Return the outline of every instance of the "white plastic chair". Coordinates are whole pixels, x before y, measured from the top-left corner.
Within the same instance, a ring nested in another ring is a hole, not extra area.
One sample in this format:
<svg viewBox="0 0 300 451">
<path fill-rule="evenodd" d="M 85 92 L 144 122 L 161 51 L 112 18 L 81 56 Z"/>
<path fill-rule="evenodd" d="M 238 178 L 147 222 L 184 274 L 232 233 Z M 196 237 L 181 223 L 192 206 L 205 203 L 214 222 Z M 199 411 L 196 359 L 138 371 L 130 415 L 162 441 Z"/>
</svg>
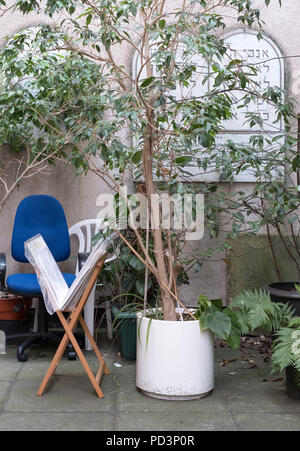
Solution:
<svg viewBox="0 0 300 451">
<path fill-rule="evenodd" d="M 92 249 L 92 238 L 101 230 L 101 226 L 103 223 L 101 219 L 86 219 L 88 220 L 83 220 L 75 224 L 69 228 L 69 236 L 76 235 L 78 239 L 78 253 L 90 253 Z M 94 334 L 94 312 L 96 288 L 97 284 L 95 284 L 92 290 L 84 309 L 84 315 L 85 321 L 93 337 Z M 109 339 L 113 338 L 112 329 L 110 302 L 106 300 L 104 304 L 105 308 L 108 334 Z M 92 350 L 92 346 L 88 339 L 87 335 L 85 335 L 85 350 Z M 114 260 L 117 256 L 112 256 L 107 259 L 106 262 Z M 78 274 L 79 270 L 78 260 L 77 262 L 76 269 L 76 275 Z"/>
</svg>

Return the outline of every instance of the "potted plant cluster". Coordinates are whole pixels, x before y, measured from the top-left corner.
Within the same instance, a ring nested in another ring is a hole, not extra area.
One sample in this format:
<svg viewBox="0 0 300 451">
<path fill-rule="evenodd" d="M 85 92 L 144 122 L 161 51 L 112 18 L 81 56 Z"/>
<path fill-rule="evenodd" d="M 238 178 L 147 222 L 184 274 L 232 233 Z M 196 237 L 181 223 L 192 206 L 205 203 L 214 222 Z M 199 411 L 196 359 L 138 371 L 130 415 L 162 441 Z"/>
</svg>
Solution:
<svg viewBox="0 0 300 451">
<path fill-rule="evenodd" d="M 232 224 L 235 231 L 231 236 L 237 237 L 236 229 L 241 233 L 246 233 L 251 236 L 266 230 L 268 241 L 273 263 L 277 276 L 277 281 L 270 280 L 265 287 L 274 302 L 286 303 L 293 308 L 295 315 L 300 316 L 300 295 L 296 287 L 300 280 L 299 263 L 300 248 L 299 231 L 299 184 L 296 166 L 298 159 L 298 151 L 295 145 L 295 135 L 287 136 L 281 152 L 281 159 L 284 166 L 284 171 L 277 166 L 278 178 L 274 180 L 274 170 L 272 173 L 258 174 L 256 182 L 253 187 L 253 191 L 245 193 L 241 190 L 235 194 L 235 198 L 227 199 L 223 206 L 227 205 L 226 214 L 232 213 Z M 295 279 L 290 280 L 283 277 L 280 267 L 284 261 L 288 261 L 288 266 L 294 274 Z M 270 171 L 278 164 L 278 160 L 270 153 L 268 162 Z M 278 242 L 281 243 L 282 254 L 278 254 Z M 294 115 L 290 114 L 291 123 Z"/>
<path fill-rule="evenodd" d="M 206 188 L 192 182 L 194 169 L 205 173 L 223 165 L 223 161 L 216 152 L 216 139 L 225 121 L 233 117 L 236 106 L 235 91 L 242 92 L 241 108 L 258 97 L 275 104 L 283 117 L 287 114 L 280 93 L 271 88 L 257 94 L 253 81 L 258 69 L 238 59 L 232 59 L 222 37 L 229 15 L 239 25 L 260 28 L 260 13 L 251 0 L 185 0 L 171 4 L 164 0 L 124 1 L 114 0 L 80 1 L 66 0 L 45 2 L 16 0 L 15 8 L 24 13 L 41 12 L 50 18 L 60 12 L 62 19 L 34 30 L 23 30 L 11 37 L 0 51 L 0 61 L 4 76 L 4 90 L 0 97 L 0 135 L 9 143 L 24 144 L 30 130 L 33 149 L 49 153 L 55 148 L 59 149 L 57 158 L 63 158 L 75 166 L 78 175 L 93 171 L 115 194 L 116 210 L 128 211 L 139 226 L 132 227 L 139 247 L 133 247 L 119 229 L 119 236 L 145 268 L 145 291 L 150 273 L 155 278 L 159 292 L 159 306 L 154 311 L 145 307 L 139 315 L 137 349 L 137 387 L 146 394 L 172 399 L 194 399 L 209 393 L 213 387 L 213 332 L 221 330 L 212 325 L 216 317 L 225 328 L 224 337 L 229 340 L 236 323 L 231 313 L 224 313 L 210 301 L 201 299 L 198 310 L 191 310 L 180 300 L 179 289 L 185 263 L 182 252 L 197 227 L 197 215 L 201 209 L 196 200 L 206 191 L 212 197 L 205 218 L 205 225 L 215 236 L 216 212 L 221 209 L 219 200 L 214 203 L 215 186 Z M 147 208 L 141 211 L 142 198 L 135 196 L 135 203 L 127 198 L 122 189 L 130 173 L 142 186 Z M 235 169 L 240 166 L 239 157 L 242 150 L 230 140 L 221 146 L 221 152 L 233 161 Z M 178 201 L 182 208 L 171 209 L 167 223 L 158 199 L 160 195 Z M 154 372 L 163 375 L 163 379 L 156 377 L 157 384 L 147 385 Z M 257 151 L 262 142 L 253 139 L 250 144 Z M 249 123 L 257 124 L 257 116 L 249 114 Z M 179 231 L 176 222 L 179 216 L 183 225 Z M 195 373 L 196 382 L 186 380 Z M 131 56 L 130 63 L 120 55 Z M 180 203 L 182 199 L 189 199 L 188 205 Z M 196 257 L 189 267 L 198 263 Z M 201 230 L 197 237 L 202 239 Z"/>
<path fill-rule="evenodd" d="M 158 288 L 156 280 L 152 274 L 147 279 L 147 287 L 145 288 L 146 277 L 145 265 L 134 255 L 126 244 L 120 239 L 114 240 L 114 248 L 117 249 L 118 258 L 107 264 L 105 266 L 99 277 L 99 283 L 108 288 L 109 294 L 108 298 L 111 304 L 111 309 L 114 317 L 113 328 L 119 344 L 122 357 L 130 361 L 136 360 L 136 343 L 137 331 L 136 316 L 143 308 L 145 300 L 149 299 L 148 308 L 155 307 L 158 303 Z M 138 250 L 138 245 L 135 234 L 132 230 L 122 231 L 123 236 Z"/>
<path fill-rule="evenodd" d="M 263 134 L 263 123 L 260 128 L 261 136 L 252 136 L 252 142 L 259 141 L 260 151 L 256 152 L 250 145 L 242 147 L 232 143 L 233 154 L 223 153 L 221 157 L 222 164 L 225 169 L 223 180 L 231 183 L 235 176 L 251 170 L 254 178 L 253 183 L 245 189 L 240 185 L 236 189 L 233 183 L 230 193 L 226 190 L 210 186 L 208 190 L 215 189 L 215 200 L 211 205 L 217 205 L 218 214 L 224 214 L 230 226 L 227 230 L 228 248 L 231 246 L 230 241 L 242 234 L 253 236 L 260 234 L 265 234 L 267 238 L 266 246 L 270 249 L 274 270 L 277 276 L 277 280 L 269 280 L 264 288 L 269 292 L 274 302 L 288 303 L 293 309 L 296 315 L 300 316 L 300 295 L 295 286 L 300 281 L 300 222 L 299 209 L 300 199 L 299 195 L 300 177 L 299 167 L 300 121 L 299 116 L 295 114 L 294 100 L 287 98 L 283 105 L 279 99 L 283 96 L 283 92 L 277 91 L 279 106 L 276 117 L 284 121 L 284 131 L 271 138 Z M 288 262 L 288 267 L 293 274 L 292 279 L 283 276 L 284 262 Z M 234 159 L 230 158 L 234 154 Z"/>
</svg>

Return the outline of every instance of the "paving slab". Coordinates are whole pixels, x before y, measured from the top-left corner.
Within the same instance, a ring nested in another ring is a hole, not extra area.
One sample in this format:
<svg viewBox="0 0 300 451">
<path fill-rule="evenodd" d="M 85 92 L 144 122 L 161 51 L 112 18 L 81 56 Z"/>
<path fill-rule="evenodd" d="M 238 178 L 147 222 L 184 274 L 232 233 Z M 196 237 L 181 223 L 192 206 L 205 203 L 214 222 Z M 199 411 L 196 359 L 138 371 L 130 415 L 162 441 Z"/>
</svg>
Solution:
<svg viewBox="0 0 300 451">
<path fill-rule="evenodd" d="M 183 412 L 178 407 L 177 411 L 173 411 L 168 415 L 163 412 L 157 412 L 121 413 L 117 416 L 116 429 L 118 431 L 151 431 L 149 432 L 162 431 L 229 431 L 238 430 L 234 422 L 230 413 L 226 412 L 214 412 L 216 413 L 208 412 L 209 413 L 201 412 L 197 413 L 193 412 L 189 413 Z"/>
<path fill-rule="evenodd" d="M 133 379 L 127 386 L 122 385 L 118 391 L 117 396 L 117 404 L 118 410 L 133 413 L 141 412 L 142 413 L 155 412 L 168 414 L 176 414 L 178 411 L 182 414 L 188 413 L 215 412 L 223 412 L 227 410 L 226 405 L 218 389 L 216 389 L 206 397 L 199 400 L 181 401 L 168 401 L 152 398 L 143 394 L 136 389 L 135 382 Z"/>
<path fill-rule="evenodd" d="M 11 381 L 15 379 L 19 373 L 22 367 L 21 368 L 20 362 L 17 361 L 16 356 L 16 348 L 7 346 L 6 349 L 6 354 L 2 355 L 0 355 L 0 382 L 3 381 Z"/>
<path fill-rule="evenodd" d="M 0 414 L 0 431 L 81 431 L 115 431 L 113 414 L 107 413 L 98 413 L 100 414 L 91 413 L 63 412 L 65 413 L 49 412 L 45 422 L 45 416 L 43 416 L 39 413 L 4 413 Z"/>
<path fill-rule="evenodd" d="M 237 426 L 238 430 L 243 431 L 278 431 L 276 432 L 285 431 L 300 431 L 300 415 L 297 413 L 285 414 L 287 413 L 259 413 L 255 412 L 257 413 L 232 414 L 234 421 Z"/>
<path fill-rule="evenodd" d="M 80 376 L 64 375 L 54 376 L 43 396 L 37 396 L 37 391 L 39 387 L 35 380 L 31 381 L 26 380 L 22 381 L 16 381 L 4 405 L 4 411 L 15 412 L 106 412 L 111 412 L 114 402 L 112 386 L 112 380 L 109 378 L 104 378 L 101 387 L 106 396 L 100 400 L 95 394 L 93 388 L 89 380 L 85 374 Z"/>
<path fill-rule="evenodd" d="M 9 393 L 11 389 L 13 384 L 10 382 L 4 382 L 0 381 L 0 413 L 3 408 L 5 402 L 6 402 L 8 394 Z"/>
</svg>

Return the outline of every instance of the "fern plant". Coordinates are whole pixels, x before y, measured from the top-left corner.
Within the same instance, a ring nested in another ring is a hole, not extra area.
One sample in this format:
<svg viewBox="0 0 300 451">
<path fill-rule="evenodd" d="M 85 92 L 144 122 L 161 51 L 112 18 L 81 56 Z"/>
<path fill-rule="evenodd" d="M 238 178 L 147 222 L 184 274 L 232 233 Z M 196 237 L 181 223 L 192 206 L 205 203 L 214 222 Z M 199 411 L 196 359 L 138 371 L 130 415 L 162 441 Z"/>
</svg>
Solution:
<svg viewBox="0 0 300 451">
<path fill-rule="evenodd" d="M 222 309 L 222 303 L 221 299 L 211 300 L 201 293 L 198 298 L 198 307 L 194 315 L 199 320 L 200 326 L 203 331 L 209 329 L 222 340 L 226 342 L 234 349 L 238 348 L 242 336 L 248 334 L 258 328 L 268 331 L 275 331 L 284 326 L 288 326 L 293 314 L 292 309 L 284 304 L 272 302 L 268 293 L 262 290 L 257 290 L 253 291 L 245 290 L 234 297 L 227 308 Z"/>
<path fill-rule="evenodd" d="M 230 303 L 229 307 L 236 313 L 241 327 L 242 334 L 244 335 L 254 331 L 255 329 L 260 328 L 268 332 L 275 331 L 284 326 L 288 325 L 292 318 L 293 312 L 291 308 L 285 304 L 272 302 L 269 294 L 263 290 L 260 289 L 255 291 L 245 290 L 235 296 Z"/>
<path fill-rule="evenodd" d="M 299 373 L 297 377 L 297 384 L 300 385 L 300 317 L 294 317 L 289 323 L 287 327 L 283 327 L 279 329 L 276 333 L 276 339 L 273 344 L 272 367 L 272 372 L 278 371 L 282 372 L 286 368 L 289 366 L 293 366 Z"/>
<path fill-rule="evenodd" d="M 229 307 L 234 311 L 239 322 L 241 329 L 243 335 L 253 331 L 258 328 L 274 333 L 276 337 L 272 347 L 272 373 L 277 371 L 281 372 L 290 366 L 294 367 L 299 373 L 296 379 L 296 383 L 300 386 L 300 317 L 294 317 L 292 308 L 285 304 L 272 302 L 269 294 L 262 290 L 257 290 L 253 291 L 245 290 L 234 297 L 230 303 Z"/>
</svg>

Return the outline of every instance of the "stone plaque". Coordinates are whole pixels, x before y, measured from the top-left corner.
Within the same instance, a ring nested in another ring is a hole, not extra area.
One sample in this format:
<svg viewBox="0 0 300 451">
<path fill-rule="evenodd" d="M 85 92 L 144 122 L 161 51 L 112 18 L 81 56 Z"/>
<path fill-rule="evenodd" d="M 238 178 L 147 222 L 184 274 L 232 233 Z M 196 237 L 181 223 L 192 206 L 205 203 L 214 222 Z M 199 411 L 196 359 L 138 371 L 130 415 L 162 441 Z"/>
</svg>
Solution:
<svg viewBox="0 0 300 451">
<path fill-rule="evenodd" d="M 256 32 L 248 30 L 240 30 L 231 33 L 224 37 L 224 42 L 229 48 L 229 50 L 224 58 L 223 65 L 228 65 L 231 60 L 237 59 L 257 68 L 257 75 L 253 77 L 253 91 L 263 92 L 269 87 L 277 87 L 284 88 L 284 62 L 282 53 L 271 39 L 265 36 L 259 40 Z M 224 130 L 216 137 L 216 145 L 223 145 L 229 139 L 238 144 L 249 145 L 249 138 L 258 133 L 270 138 L 282 133 L 284 128 L 282 121 L 273 124 L 276 118 L 276 110 L 273 104 L 271 104 L 258 97 L 255 101 L 251 102 L 245 109 L 235 108 L 234 113 L 235 117 L 230 120 L 224 121 L 222 125 Z M 194 181 L 210 182 L 219 180 L 219 172 L 210 167 L 206 173 L 202 173 L 196 168 L 188 169 L 194 174 Z M 255 170 L 250 169 L 241 173 L 235 177 L 235 182 L 251 182 L 255 181 Z M 263 124 L 263 128 L 256 126 L 251 128 L 247 121 L 246 114 L 250 112 L 257 114 L 262 118 Z M 230 93 L 237 106 L 240 104 L 242 98 L 245 94 L 238 90 Z M 201 90 L 198 95 L 203 95 Z M 276 145 L 280 144 L 279 140 Z"/>
<path fill-rule="evenodd" d="M 257 68 L 257 75 L 253 76 L 253 90 L 263 92 L 269 87 L 277 87 L 284 88 L 284 61 L 282 53 L 273 41 L 265 35 L 259 40 L 255 31 L 247 30 L 238 30 L 227 34 L 224 38 L 225 45 L 229 48 L 223 61 L 224 66 L 228 65 L 231 60 L 237 59 Z M 282 133 L 284 127 L 282 122 L 274 123 L 276 116 L 276 110 L 273 104 L 269 103 L 258 97 L 244 109 L 234 108 L 234 118 L 223 122 L 223 131 L 217 136 L 216 145 L 222 145 L 229 139 L 238 144 L 248 144 L 250 136 L 259 133 L 270 138 Z M 196 65 L 197 69 L 189 88 L 177 86 L 175 96 L 178 100 L 184 97 L 192 98 L 203 97 L 213 84 L 213 78 L 203 84 L 203 79 L 208 72 L 214 73 L 202 56 L 198 55 L 192 58 L 192 62 Z M 190 167 L 186 169 L 193 177 L 193 181 L 210 182 L 219 181 L 219 174 L 212 166 L 203 174 L 198 168 Z M 260 115 L 264 124 L 263 129 L 257 126 L 251 128 L 245 116 L 250 112 Z M 251 182 L 255 180 L 254 172 L 250 170 L 242 173 L 234 178 L 238 182 Z M 237 90 L 229 94 L 238 106 L 245 93 Z M 140 65 L 136 54 L 133 63 L 133 73 L 137 74 Z M 179 46 L 177 61 L 181 60 L 181 47 Z M 141 79 L 146 78 L 145 68 L 141 74 Z M 154 76 L 156 72 L 154 67 Z"/>
<path fill-rule="evenodd" d="M 264 91 L 269 87 L 284 87 L 284 71 L 282 54 L 275 44 L 268 38 L 264 36 L 258 41 L 257 33 L 250 31 L 238 31 L 225 37 L 224 42 L 229 48 L 224 62 L 228 63 L 233 59 L 244 60 L 246 64 L 254 66 L 258 71 L 257 76 L 253 77 L 253 81 L 258 85 L 253 84 L 253 90 Z M 246 119 L 245 114 L 251 112 L 259 114 L 264 122 L 264 128 L 266 132 L 273 133 L 277 133 L 281 131 L 283 127 L 282 123 L 273 124 L 276 118 L 274 106 L 258 98 L 256 101 L 251 103 L 246 110 L 236 109 L 236 118 L 225 122 L 224 124 L 225 130 L 230 131 L 246 133 L 247 132 L 251 134 L 259 129 L 259 127 L 250 128 L 249 124 L 245 124 Z M 238 101 L 244 94 L 237 91 L 232 94 L 234 99 Z"/>
</svg>

